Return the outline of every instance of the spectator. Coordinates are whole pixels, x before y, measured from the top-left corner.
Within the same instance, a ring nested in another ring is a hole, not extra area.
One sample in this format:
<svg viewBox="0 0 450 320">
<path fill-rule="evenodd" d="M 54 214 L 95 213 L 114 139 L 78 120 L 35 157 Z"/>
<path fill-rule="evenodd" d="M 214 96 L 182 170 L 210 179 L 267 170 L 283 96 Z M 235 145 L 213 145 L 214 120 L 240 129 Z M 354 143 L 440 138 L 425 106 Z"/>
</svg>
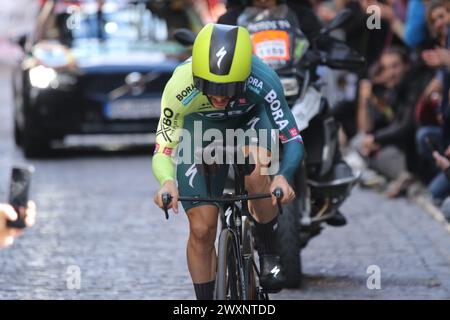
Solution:
<svg viewBox="0 0 450 320">
<path fill-rule="evenodd" d="M 439 0 L 431 0 L 426 9 L 426 18 L 429 30 L 434 39 L 436 39 L 438 43 L 441 47 L 445 47 L 448 41 L 449 17 L 449 5 L 447 1 Z"/>
<path fill-rule="evenodd" d="M 407 15 L 404 30 L 404 34 L 403 38 L 406 44 L 411 48 L 415 48 L 425 41 L 428 34 L 426 26 L 425 11 L 425 1 L 421 0 L 409 0 L 408 7 Z"/>
<path fill-rule="evenodd" d="M 378 70 L 374 73 L 372 81 L 365 80 L 361 82 L 357 119 L 359 131 L 363 132 L 353 142 L 365 157 L 370 168 L 376 171 L 392 181 L 388 191 L 388 196 L 394 197 L 406 191 L 408 186 L 414 181 L 411 173 L 416 170 L 415 161 L 416 157 L 414 145 L 415 122 L 414 117 L 414 107 L 423 88 L 430 79 L 430 75 L 422 66 L 418 65 L 412 68 L 407 53 L 402 49 L 393 47 L 386 50 L 380 58 Z"/>
<path fill-rule="evenodd" d="M 450 149 L 448 146 L 450 143 L 450 114 L 449 101 L 450 79 L 450 53 L 449 49 L 450 39 L 450 15 L 448 9 L 448 5 L 443 1 L 433 0 L 428 4 L 426 14 L 428 26 L 430 32 L 434 38 L 438 47 L 433 49 L 427 50 L 422 53 L 423 60 L 430 66 L 437 69 L 437 73 L 433 83 L 433 94 L 439 94 L 441 101 L 437 116 L 437 124 L 433 126 L 424 126 L 418 130 L 416 137 L 419 152 L 424 159 L 429 163 L 438 165 L 433 167 L 435 171 L 443 168 L 444 157 L 437 152 L 432 153 L 434 158 L 430 157 L 432 150 L 430 150 L 427 144 L 427 139 L 431 139 L 435 141 L 441 151 L 447 149 L 444 153 L 446 156 L 450 156 Z M 440 203 L 446 196 L 450 194 L 450 190 L 444 175 L 440 172 L 432 181 L 429 185 L 428 189 L 436 203 Z"/>
<path fill-rule="evenodd" d="M 393 33 L 409 47 L 409 48 L 414 49 L 426 40 L 427 36 L 427 31 L 425 19 L 425 0 L 410 0 L 406 5 L 405 1 L 395 0 L 389 0 L 384 3 L 378 2 L 377 4 L 380 9 L 381 17 L 388 22 Z M 402 17 L 402 12 L 405 12 L 404 17 Z"/>
<path fill-rule="evenodd" d="M 433 180 L 429 185 L 428 188 L 429 191 L 433 197 L 435 203 L 440 204 L 450 193 L 450 162 L 448 158 L 450 157 L 450 147 L 447 148 L 442 156 L 438 151 L 434 151 L 432 154 L 437 166 L 441 171 Z"/>
</svg>

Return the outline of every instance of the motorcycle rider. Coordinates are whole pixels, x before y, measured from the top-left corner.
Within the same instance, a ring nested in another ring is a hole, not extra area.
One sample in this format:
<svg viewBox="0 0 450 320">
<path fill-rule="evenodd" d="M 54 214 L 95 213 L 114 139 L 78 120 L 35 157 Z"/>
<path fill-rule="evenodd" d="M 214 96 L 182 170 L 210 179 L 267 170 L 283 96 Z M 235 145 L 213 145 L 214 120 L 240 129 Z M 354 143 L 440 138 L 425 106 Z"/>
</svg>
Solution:
<svg viewBox="0 0 450 320">
<path fill-rule="evenodd" d="M 315 13 L 312 10 L 309 1 L 277 0 L 240 0 L 241 6 L 233 6 L 223 15 L 218 19 L 218 23 L 232 25 L 236 25 L 239 17 L 242 14 L 246 7 L 251 6 L 263 9 L 271 9 L 281 4 L 285 4 L 296 14 L 299 26 L 301 30 L 305 35 L 310 43 L 320 48 L 325 47 L 329 44 L 328 35 L 320 35 L 320 30 L 322 29 L 322 25 Z M 342 226 L 346 225 L 347 221 L 344 215 L 338 210 L 337 210 L 333 217 L 325 221 L 332 226 Z"/>
<path fill-rule="evenodd" d="M 223 15 L 218 19 L 218 23 L 232 25 L 236 25 L 238 17 L 242 14 L 246 7 L 251 6 L 257 7 L 265 9 L 269 9 L 284 3 L 288 5 L 288 7 L 296 13 L 301 31 L 302 31 L 311 43 L 315 40 L 322 27 L 321 23 L 318 18 L 312 10 L 309 1 L 301 0 L 302 1 L 286 0 L 240 0 L 240 5 L 234 5 Z"/>
</svg>

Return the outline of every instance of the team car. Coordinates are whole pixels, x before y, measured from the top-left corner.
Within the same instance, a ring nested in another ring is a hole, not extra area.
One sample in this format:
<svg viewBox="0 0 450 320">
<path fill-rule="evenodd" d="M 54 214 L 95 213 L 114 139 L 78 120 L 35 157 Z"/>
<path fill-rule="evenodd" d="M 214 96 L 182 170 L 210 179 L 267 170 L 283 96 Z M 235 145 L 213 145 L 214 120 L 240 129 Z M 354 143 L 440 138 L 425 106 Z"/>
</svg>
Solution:
<svg viewBox="0 0 450 320">
<path fill-rule="evenodd" d="M 15 143 L 23 148 L 26 157 L 44 156 L 51 148 L 53 142 L 62 140 L 69 134 L 156 133 L 160 111 L 160 98 L 165 85 L 177 65 L 189 55 L 185 48 L 171 38 L 175 28 L 188 28 L 195 31 L 201 28 L 202 20 L 192 7 L 173 7 L 174 1 L 127 1 L 123 0 L 81 1 L 48 1 L 40 8 L 34 32 L 19 40 L 25 55 L 13 72 L 14 118 Z"/>
</svg>

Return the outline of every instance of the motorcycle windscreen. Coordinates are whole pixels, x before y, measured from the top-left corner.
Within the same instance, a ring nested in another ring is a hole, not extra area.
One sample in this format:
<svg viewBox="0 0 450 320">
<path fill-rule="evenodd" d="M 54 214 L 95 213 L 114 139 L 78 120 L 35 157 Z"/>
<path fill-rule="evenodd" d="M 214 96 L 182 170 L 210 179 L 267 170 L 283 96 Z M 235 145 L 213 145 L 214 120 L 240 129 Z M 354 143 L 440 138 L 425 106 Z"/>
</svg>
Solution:
<svg viewBox="0 0 450 320">
<path fill-rule="evenodd" d="M 253 53 L 273 68 L 277 70 L 294 66 L 301 58 L 309 47 L 309 42 L 299 28 L 297 17 L 287 6 L 283 4 L 270 9 L 262 9 L 248 6 L 238 18 L 238 24 L 247 28 L 251 36 L 253 48 Z"/>
</svg>

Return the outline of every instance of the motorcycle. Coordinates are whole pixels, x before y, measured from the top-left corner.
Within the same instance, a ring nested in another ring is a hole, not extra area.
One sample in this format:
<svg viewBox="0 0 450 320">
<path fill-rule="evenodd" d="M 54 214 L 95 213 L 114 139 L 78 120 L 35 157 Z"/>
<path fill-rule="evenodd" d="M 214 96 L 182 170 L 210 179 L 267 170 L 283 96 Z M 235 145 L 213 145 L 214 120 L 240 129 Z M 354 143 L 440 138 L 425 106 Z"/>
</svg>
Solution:
<svg viewBox="0 0 450 320">
<path fill-rule="evenodd" d="M 315 72 L 319 66 L 328 66 L 329 68 L 356 71 L 365 65 L 364 58 L 352 50 L 343 42 L 329 36 L 332 31 L 341 27 L 351 16 L 351 11 L 343 10 L 327 27 L 320 31 L 318 37 L 327 37 L 326 50 L 318 48 L 315 43 L 310 44 L 299 28 L 297 18 L 283 3 L 273 9 L 265 10 L 250 7 L 244 10 L 238 19 L 238 24 L 246 27 L 251 35 L 254 53 L 274 69 L 277 73 L 283 86 L 285 96 L 294 116 L 304 141 L 306 156 L 292 182 L 297 195 L 294 201 L 283 207 L 283 213 L 278 220 L 278 248 L 287 281 L 285 286 L 291 288 L 300 286 L 302 273 L 301 251 L 312 238 L 320 234 L 324 223 L 333 218 L 359 178 L 342 159 L 339 149 L 338 132 L 339 126 L 331 114 L 331 110 L 327 100 L 319 90 L 323 84 Z M 188 47 L 194 43 L 195 35 L 187 29 L 179 29 L 174 34 L 174 39 Z M 228 187 L 232 187 L 232 183 L 228 183 Z"/>
<path fill-rule="evenodd" d="M 306 155 L 305 159 L 296 173 L 293 186 L 297 196 L 295 200 L 283 208 L 283 213 L 278 220 L 278 248 L 287 281 L 286 287 L 298 287 L 301 282 L 302 274 L 301 251 L 313 237 L 319 235 L 325 223 L 333 218 L 359 178 L 342 158 L 339 149 L 338 132 L 339 126 L 331 114 L 331 110 L 326 97 L 321 92 L 321 79 L 316 75 L 317 67 L 322 66 L 337 69 L 356 71 L 362 68 L 365 63 L 364 58 L 349 48 L 344 42 L 331 37 L 329 33 L 339 28 L 351 18 L 351 11 L 344 10 L 326 27 L 317 36 L 327 40 L 319 49 L 317 43 L 310 43 L 298 27 L 297 18 L 287 5 L 283 4 L 271 9 L 246 8 L 238 19 L 238 24 L 247 28 L 251 35 L 254 53 L 274 69 L 280 77 L 286 99 L 291 109 L 303 138 Z"/>
</svg>

